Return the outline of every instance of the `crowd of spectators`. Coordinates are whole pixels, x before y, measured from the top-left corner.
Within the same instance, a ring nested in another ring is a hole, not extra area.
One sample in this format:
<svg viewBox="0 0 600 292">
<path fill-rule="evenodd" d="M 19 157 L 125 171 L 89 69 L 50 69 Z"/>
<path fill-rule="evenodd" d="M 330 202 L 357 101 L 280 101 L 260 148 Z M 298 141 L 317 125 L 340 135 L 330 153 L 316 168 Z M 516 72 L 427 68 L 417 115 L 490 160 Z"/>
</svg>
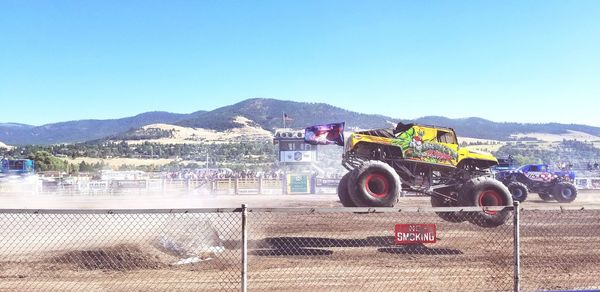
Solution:
<svg viewBox="0 0 600 292">
<path fill-rule="evenodd" d="M 280 179 L 284 177 L 285 173 L 283 169 L 276 168 L 266 171 L 248 169 L 238 170 L 233 170 L 226 168 L 213 168 L 205 169 L 199 168 L 201 169 L 185 169 L 177 171 L 164 172 L 161 177 L 165 179 L 176 180 L 206 180 L 235 178 L 240 179 L 256 179 L 260 178 L 267 179 Z M 313 172 L 313 176 L 323 179 L 340 179 L 344 173 L 337 171 L 330 171 L 332 172 L 319 173 Z"/>
<path fill-rule="evenodd" d="M 592 162 L 588 162 L 587 165 L 587 170 L 591 171 L 594 170 L 599 170 L 600 168 L 600 164 L 599 166 L 598 162 L 594 162 L 592 165 Z"/>
<path fill-rule="evenodd" d="M 221 168 L 215 169 L 212 168 L 208 169 L 183 169 L 185 170 L 167 172 L 163 174 L 163 178 L 175 180 L 189 180 L 222 179 L 232 178 L 251 179 L 265 178 L 266 179 L 280 179 L 283 175 L 283 170 L 257 171 L 248 169 L 235 171 L 227 168 Z"/>
</svg>

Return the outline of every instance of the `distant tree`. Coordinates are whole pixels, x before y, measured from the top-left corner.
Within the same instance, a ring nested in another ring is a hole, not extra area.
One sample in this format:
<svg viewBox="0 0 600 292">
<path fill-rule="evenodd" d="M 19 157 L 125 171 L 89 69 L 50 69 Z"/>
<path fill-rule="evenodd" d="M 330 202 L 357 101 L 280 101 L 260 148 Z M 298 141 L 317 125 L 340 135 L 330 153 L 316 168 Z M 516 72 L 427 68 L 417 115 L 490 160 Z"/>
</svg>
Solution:
<svg viewBox="0 0 600 292">
<path fill-rule="evenodd" d="M 38 171 L 61 171 L 68 172 L 68 163 L 65 161 L 58 158 L 54 156 L 50 153 L 46 151 L 36 151 L 28 156 L 28 158 L 34 161 Z"/>
<path fill-rule="evenodd" d="M 88 164 L 84 161 L 81 161 L 78 166 L 79 166 L 79 171 L 84 172 L 89 172 L 93 171 L 92 166 Z"/>
</svg>

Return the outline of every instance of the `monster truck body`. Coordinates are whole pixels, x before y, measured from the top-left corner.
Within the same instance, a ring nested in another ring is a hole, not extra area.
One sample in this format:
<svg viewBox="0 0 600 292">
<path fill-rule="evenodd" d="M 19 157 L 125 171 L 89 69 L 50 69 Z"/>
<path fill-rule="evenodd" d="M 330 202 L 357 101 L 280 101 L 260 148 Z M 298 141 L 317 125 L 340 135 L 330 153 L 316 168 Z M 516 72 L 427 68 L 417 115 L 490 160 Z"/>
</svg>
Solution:
<svg viewBox="0 0 600 292">
<path fill-rule="evenodd" d="M 496 172 L 505 171 L 514 170 L 518 167 L 517 166 L 516 167 L 512 158 L 506 159 L 498 158 L 498 165 L 496 165 L 491 168 L 492 172 Z"/>
<path fill-rule="evenodd" d="M 506 185 L 510 190 L 514 200 L 524 201 L 527 197 L 529 192 L 538 193 L 541 199 L 545 201 L 556 200 L 560 202 L 572 202 L 577 197 L 577 190 L 572 183 L 575 178 L 575 173 L 569 170 L 553 171 L 545 164 L 533 164 L 522 166 L 514 170 L 496 172 L 495 177 Z"/>
<path fill-rule="evenodd" d="M 350 171 L 337 189 L 340 200 L 345 206 L 372 207 L 392 206 L 396 203 L 401 187 L 431 196 L 432 207 L 467 206 L 505 206 L 512 205 L 512 198 L 506 187 L 491 177 L 489 168 L 498 163 L 495 157 L 490 154 L 459 147 L 455 132 L 451 128 L 414 124 L 400 124 L 394 129 L 377 129 L 353 133 L 347 139 L 342 164 Z M 467 220 L 482 226 L 491 227 L 503 224 L 507 217 L 507 211 L 490 212 L 471 213 L 466 216 L 456 213 L 438 213 L 443 219 L 453 222 L 461 222 Z"/>
</svg>

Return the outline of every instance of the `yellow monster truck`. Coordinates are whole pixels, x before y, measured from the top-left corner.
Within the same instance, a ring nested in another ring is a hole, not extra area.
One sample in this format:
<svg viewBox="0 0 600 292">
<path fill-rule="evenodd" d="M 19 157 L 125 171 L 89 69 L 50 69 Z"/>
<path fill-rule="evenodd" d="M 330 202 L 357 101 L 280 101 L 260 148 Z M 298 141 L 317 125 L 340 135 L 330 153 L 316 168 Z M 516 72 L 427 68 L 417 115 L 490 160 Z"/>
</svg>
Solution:
<svg viewBox="0 0 600 292">
<path fill-rule="evenodd" d="M 396 203 L 402 187 L 406 189 L 430 195 L 432 207 L 474 206 L 512 206 L 512 196 L 506 187 L 491 176 L 489 168 L 498 164 L 497 158 L 488 153 L 470 150 L 459 147 L 454 129 L 448 128 L 415 124 L 400 124 L 394 129 L 379 129 L 357 132 L 350 135 L 347 140 L 342 163 L 349 171 L 341 180 L 338 186 L 338 196 L 345 207 L 391 207 Z M 482 227 L 495 227 L 503 224 L 508 219 L 509 210 L 497 211 L 488 211 L 463 213 L 453 212 L 438 212 L 439 216 L 446 221 L 455 222 L 469 221 Z"/>
</svg>

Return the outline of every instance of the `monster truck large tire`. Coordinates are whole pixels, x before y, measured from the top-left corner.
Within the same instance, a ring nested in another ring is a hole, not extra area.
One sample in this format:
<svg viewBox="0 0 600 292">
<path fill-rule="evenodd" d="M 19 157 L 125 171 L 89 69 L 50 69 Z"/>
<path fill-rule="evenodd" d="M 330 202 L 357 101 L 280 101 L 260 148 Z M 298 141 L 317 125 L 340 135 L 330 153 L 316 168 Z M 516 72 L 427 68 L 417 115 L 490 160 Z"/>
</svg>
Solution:
<svg viewBox="0 0 600 292">
<path fill-rule="evenodd" d="M 538 192 L 539 197 L 544 201 L 550 201 L 554 200 L 553 196 L 551 194 L 547 193 L 540 192 L 539 194 Z"/>
<path fill-rule="evenodd" d="M 359 167 L 351 172 L 348 182 L 348 188 L 351 200 L 358 207 L 392 207 L 397 202 L 398 196 L 401 190 L 401 183 L 398 175 L 392 167 L 381 161 L 372 160 L 364 163 Z"/>
<path fill-rule="evenodd" d="M 442 219 L 449 222 L 455 223 L 459 223 L 463 222 L 467 220 L 464 215 L 464 213 L 458 212 L 436 212 L 437 215 Z M 456 203 L 454 203 L 441 197 L 431 196 L 431 206 L 435 208 L 436 207 L 457 207 Z M 450 194 L 450 192 L 441 192 L 445 194 L 447 193 Z"/>
<path fill-rule="evenodd" d="M 467 181 L 459 191 L 458 202 L 460 206 L 475 206 L 479 207 L 492 206 L 512 206 L 512 196 L 506 186 L 494 179 L 485 177 L 479 177 Z M 467 212 L 465 216 L 468 221 L 478 226 L 491 228 L 499 226 L 505 223 L 510 215 L 511 211 L 506 209 L 498 211 Z"/>
<path fill-rule="evenodd" d="M 526 185 L 522 183 L 518 182 L 515 181 L 508 184 L 507 188 L 508 188 L 511 194 L 514 201 L 524 202 L 527 198 L 528 194 L 528 189 Z"/>
<path fill-rule="evenodd" d="M 576 188 L 573 184 L 566 182 L 561 182 L 557 184 L 556 184 L 553 189 L 553 196 L 558 202 L 565 203 L 569 203 L 575 200 L 577 196 L 578 192 Z"/>
<path fill-rule="evenodd" d="M 352 201 L 349 194 L 348 185 L 349 178 L 351 174 L 348 171 L 341 179 L 338 185 L 337 189 L 337 193 L 340 200 L 340 201 L 344 207 L 356 207 L 356 206 Z"/>
</svg>

